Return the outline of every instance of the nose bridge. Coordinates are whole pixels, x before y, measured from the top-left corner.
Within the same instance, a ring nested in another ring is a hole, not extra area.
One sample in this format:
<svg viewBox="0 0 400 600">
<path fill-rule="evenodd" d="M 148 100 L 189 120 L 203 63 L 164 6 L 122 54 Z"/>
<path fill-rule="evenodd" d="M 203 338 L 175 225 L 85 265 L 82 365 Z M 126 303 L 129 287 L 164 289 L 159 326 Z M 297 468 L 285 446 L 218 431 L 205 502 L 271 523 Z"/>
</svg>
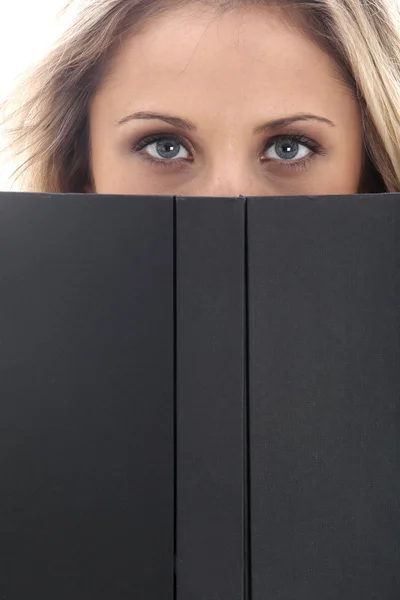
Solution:
<svg viewBox="0 0 400 600">
<path fill-rule="evenodd" d="M 208 165 L 206 178 L 207 195 L 216 197 L 219 196 L 238 196 L 252 193 L 256 177 L 250 161 L 243 148 L 227 148 L 210 158 L 210 164 Z"/>
<path fill-rule="evenodd" d="M 224 115 L 219 115 L 219 121 L 215 120 L 206 137 L 207 142 L 204 149 L 204 160 L 201 181 L 202 195 L 217 197 L 222 196 L 259 195 L 265 187 L 265 178 L 260 177 L 260 166 L 257 158 L 255 145 L 248 132 L 248 124 L 238 123 L 237 112 L 237 106 L 232 109 L 228 106 Z"/>
<path fill-rule="evenodd" d="M 243 178 L 230 176 L 229 170 L 225 170 L 225 173 L 219 173 L 214 177 L 209 180 L 207 196 L 214 196 L 212 197 L 238 196 L 245 193 L 243 191 L 249 188 Z"/>
</svg>

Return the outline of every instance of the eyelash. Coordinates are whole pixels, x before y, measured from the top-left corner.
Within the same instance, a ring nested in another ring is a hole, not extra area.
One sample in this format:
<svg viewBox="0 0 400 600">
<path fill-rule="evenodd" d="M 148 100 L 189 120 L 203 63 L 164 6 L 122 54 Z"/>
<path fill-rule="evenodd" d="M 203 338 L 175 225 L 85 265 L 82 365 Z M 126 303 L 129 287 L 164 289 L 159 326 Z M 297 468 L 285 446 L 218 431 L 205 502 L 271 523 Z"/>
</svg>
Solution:
<svg viewBox="0 0 400 600">
<path fill-rule="evenodd" d="M 308 148 L 312 152 L 303 159 L 289 161 L 273 159 L 266 159 L 262 162 L 278 162 L 281 168 L 290 169 L 296 171 L 305 169 L 308 165 L 316 156 L 324 154 L 322 146 L 315 141 L 298 132 L 294 132 L 275 136 L 268 141 L 263 147 L 262 153 L 264 153 L 279 141 L 284 140 L 294 141 Z M 190 146 L 184 138 L 177 134 L 162 133 L 157 133 L 140 139 L 132 145 L 133 152 L 140 153 L 147 146 L 153 143 L 167 139 L 170 139 L 179 143 L 190 153 Z M 142 152 L 143 159 L 156 166 L 167 168 L 171 168 L 183 162 L 188 162 L 188 159 L 156 159 Z"/>
</svg>

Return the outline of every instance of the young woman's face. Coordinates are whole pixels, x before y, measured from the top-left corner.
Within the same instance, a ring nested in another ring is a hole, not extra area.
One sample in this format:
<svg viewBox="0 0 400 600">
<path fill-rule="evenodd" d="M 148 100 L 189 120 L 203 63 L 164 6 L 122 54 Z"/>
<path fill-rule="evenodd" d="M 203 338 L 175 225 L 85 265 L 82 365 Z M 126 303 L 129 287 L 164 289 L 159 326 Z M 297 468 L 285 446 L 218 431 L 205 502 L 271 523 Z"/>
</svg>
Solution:
<svg viewBox="0 0 400 600">
<path fill-rule="evenodd" d="M 350 194 L 358 192 L 363 160 L 362 123 L 358 103 L 348 87 L 340 80 L 332 60 L 296 27 L 284 23 L 276 9 L 255 6 L 231 11 L 217 17 L 210 11 L 189 6 L 156 19 L 139 34 L 132 36 L 122 47 L 110 75 L 99 90 L 90 107 L 90 128 L 93 187 L 86 190 L 99 193 L 210 196 L 237 196 Z"/>
</svg>

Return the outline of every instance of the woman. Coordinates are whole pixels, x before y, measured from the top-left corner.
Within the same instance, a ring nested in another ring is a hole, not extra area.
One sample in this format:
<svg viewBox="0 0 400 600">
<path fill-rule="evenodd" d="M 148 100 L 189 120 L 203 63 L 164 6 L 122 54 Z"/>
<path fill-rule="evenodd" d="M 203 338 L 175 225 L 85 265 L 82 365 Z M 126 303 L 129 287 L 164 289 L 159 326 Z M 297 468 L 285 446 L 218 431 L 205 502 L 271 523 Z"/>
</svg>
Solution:
<svg viewBox="0 0 400 600">
<path fill-rule="evenodd" d="M 398 0 L 298 0 L 288 1 L 252 0 L 92 0 L 69 3 L 70 10 L 78 8 L 76 17 L 55 48 L 19 87 L 17 109 L 5 104 L 5 121 L 11 137 L 9 148 L 19 159 L 23 191 L 185 195 L 201 196 L 345 194 L 400 191 L 400 4 Z"/>
</svg>

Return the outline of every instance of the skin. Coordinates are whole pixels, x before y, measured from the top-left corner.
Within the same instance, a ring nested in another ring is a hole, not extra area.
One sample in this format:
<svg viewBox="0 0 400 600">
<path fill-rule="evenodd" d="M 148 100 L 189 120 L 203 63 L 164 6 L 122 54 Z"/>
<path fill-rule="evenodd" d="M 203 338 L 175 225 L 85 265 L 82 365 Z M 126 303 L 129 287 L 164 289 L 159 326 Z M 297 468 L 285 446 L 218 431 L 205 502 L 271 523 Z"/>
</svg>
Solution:
<svg viewBox="0 0 400 600">
<path fill-rule="evenodd" d="M 354 194 L 359 188 L 363 159 L 362 119 L 358 103 L 351 90 L 339 76 L 335 63 L 296 26 L 287 22 L 277 8 L 254 6 L 235 9 L 218 16 L 210 9 L 187 6 L 158 17 L 123 44 L 109 75 L 93 99 L 89 110 L 92 178 L 94 185 L 86 187 L 86 191 L 100 193 L 205 196 L 239 196 Z M 295 118 L 300 115 L 314 115 L 324 120 L 307 118 L 290 122 L 270 123 L 278 120 Z M 190 126 L 179 121 L 166 122 L 155 115 L 179 118 L 190 122 Z M 160 140 L 145 140 L 155 134 Z"/>
</svg>

